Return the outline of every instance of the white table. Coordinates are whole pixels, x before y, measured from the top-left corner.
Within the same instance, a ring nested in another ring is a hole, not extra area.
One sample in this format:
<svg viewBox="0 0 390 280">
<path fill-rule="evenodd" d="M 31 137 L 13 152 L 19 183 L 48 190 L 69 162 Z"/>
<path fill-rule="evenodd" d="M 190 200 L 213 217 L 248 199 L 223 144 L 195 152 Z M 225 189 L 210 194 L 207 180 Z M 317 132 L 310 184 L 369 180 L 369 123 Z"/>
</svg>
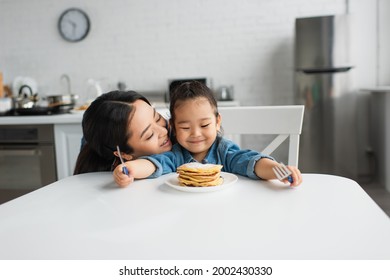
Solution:
<svg viewBox="0 0 390 280">
<path fill-rule="evenodd" d="M 242 259 L 390 259 L 390 220 L 355 181 L 337 176 L 313 174 L 304 174 L 304 184 L 294 189 L 277 182 L 256 181 L 242 177 L 231 187 L 218 192 L 200 193 L 188 193 L 175 190 L 163 183 L 171 174 L 155 179 L 138 181 L 123 190 L 115 186 L 110 173 L 102 172 L 74 176 L 66 178 L 0 206 L 0 259 L 121 259 L 146 260 L 150 259 L 209 260 Z"/>
</svg>

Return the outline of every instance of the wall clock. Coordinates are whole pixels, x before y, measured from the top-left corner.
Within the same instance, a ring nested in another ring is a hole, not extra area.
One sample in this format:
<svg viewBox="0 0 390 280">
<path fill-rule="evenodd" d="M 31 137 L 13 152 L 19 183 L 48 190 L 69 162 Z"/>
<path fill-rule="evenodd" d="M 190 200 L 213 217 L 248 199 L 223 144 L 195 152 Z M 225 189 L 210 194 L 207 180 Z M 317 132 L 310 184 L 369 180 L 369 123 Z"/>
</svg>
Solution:
<svg viewBox="0 0 390 280">
<path fill-rule="evenodd" d="M 80 9 L 76 8 L 71 8 L 64 11 L 61 15 L 58 22 L 58 29 L 61 37 L 67 41 L 72 42 L 78 42 L 84 39 L 88 35 L 90 28 L 90 21 L 88 16 L 85 12 Z"/>
</svg>

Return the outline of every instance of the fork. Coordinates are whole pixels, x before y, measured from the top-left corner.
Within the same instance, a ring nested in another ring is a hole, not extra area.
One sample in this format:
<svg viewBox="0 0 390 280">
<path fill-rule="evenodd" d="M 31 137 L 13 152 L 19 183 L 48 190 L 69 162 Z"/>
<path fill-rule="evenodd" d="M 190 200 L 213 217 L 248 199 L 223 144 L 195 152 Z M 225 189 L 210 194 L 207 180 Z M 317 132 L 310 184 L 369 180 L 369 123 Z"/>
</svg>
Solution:
<svg viewBox="0 0 390 280">
<path fill-rule="evenodd" d="M 287 178 L 287 180 L 291 183 L 293 183 L 293 179 L 291 175 L 293 173 L 282 163 L 278 163 L 280 164 L 272 168 L 276 176 L 279 180 L 283 180 Z"/>
<path fill-rule="evenodd" d="M 122 165 L 124 165 L 124 162 L 122 157 L 121 154 L 119 146 L 117 144 L 117 150 L 120 161 L 121 161 Z M 122 173 L 126 175 L 129 175 L 129 172 L 126 166 L 123 166 L 122 169 Z"/>
</svg>

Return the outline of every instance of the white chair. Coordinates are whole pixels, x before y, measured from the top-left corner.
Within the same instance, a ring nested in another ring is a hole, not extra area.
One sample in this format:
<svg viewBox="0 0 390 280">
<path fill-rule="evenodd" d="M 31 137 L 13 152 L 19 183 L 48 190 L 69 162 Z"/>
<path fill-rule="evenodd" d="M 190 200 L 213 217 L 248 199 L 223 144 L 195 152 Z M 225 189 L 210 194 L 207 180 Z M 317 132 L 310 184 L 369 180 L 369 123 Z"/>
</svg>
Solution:
<svg viewBox="0 0 390 280">
<path fill-rule="evenodd" d="M 277 135 L 275 139 L 264 149 L 261 152 L 269 155 L 279 147 L 287 138 L 289 139 L 288 156 L 288 165 L 293 165 L 298 167 L 299 145 L 299 140 L 302 128 L 304 109 L 304 105 L 293 105 L 289 106 L 252 106 L 230 107 L 219 107 L 218 110 L 222 117 L 222 126 L 225 135 L 229 134 L 236 135 L 236 134 L 243 135 L 248 134 Z"/>
</svg>

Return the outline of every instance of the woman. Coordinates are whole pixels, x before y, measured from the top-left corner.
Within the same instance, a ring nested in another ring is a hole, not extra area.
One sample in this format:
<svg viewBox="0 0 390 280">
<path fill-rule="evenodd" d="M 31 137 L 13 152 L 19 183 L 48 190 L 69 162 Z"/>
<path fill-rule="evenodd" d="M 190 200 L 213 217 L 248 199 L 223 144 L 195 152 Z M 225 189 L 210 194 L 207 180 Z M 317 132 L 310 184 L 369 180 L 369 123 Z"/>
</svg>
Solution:
<svg viewBox="0 0 390 280">
<path fill-rule="evenodd" d="M 153 108 L 145 97 L 133 91 L 113 91 L 104 94 L 94 100 L 84 114 L 82 122 L 83 133 L 85 142 L 77 159 L 75 168 L 74 175 L 83 173 L 103 171 L 111 171 L 120 163 L 117 157 L 116 146 L 118 145 L 125 160 L 131 160 L 142 156 L 161 153 L 171 150 L 172 146 L 167 127 L 167 121 Z"/>
<path fill-rule="evenodd" d="M 130 176 L 122 173 L 122 164 L 114 170 L 113 175 L 117 184 L 122 187 L 132 183 L 134 179 L 149 178 L 155 178 L 167 173 L 176 172 L 177 168 L 184 164 L 192 162 L 216 164 L 221 166 L 222 171 L 241 175 L 254 179 L 262 179 L 266 180 L 277 179 L 276 175 L 272 169 L 280 164 L 269 156 L 253 150 L 241 149 L 232 141 L 222 137 L 221 132 L 221 125 L 222 117 L 218 112 L 217 103 L 212 92 L 208 87 L 201 83 L 195 81 L 184 83 L 178 86 L 171 97 L 170 103 L 171 123 L 178 144 L 174 145 L 172 151 L 149 156 L 125 163 L 126 168 L 130 171 Z M 294 187 L 300 185 L 302 181 L 302 177 L 298 168 L 294 166 L 288 166 L 293 180 L 281 179 L 284 183 L 289 183 Z M 213 180 L 220 180 L 217 176 Z"/>
</svg>

